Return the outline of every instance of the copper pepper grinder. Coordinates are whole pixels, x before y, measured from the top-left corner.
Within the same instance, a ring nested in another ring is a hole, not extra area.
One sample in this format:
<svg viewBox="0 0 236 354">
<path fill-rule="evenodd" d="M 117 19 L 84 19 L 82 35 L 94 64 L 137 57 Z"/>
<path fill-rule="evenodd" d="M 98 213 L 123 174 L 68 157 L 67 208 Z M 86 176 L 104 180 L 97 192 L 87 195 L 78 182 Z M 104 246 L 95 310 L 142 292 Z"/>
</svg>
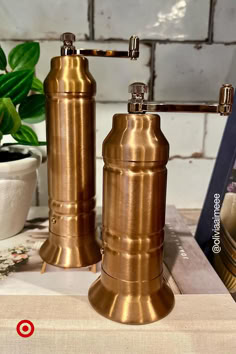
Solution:
<svg viewBox="0 0 236 354">
<path fill-rule="evenodd" d="M 107 51 L 91 49 L 83 50 L 77 50 L 74 45 L 75 37 L 73 33 L 65 33 L 60 37 L 64 44 L 61 48 L 61 56 L 51 58 L 51 69 L 44 84 L 46 99 L 46 113 L 48 152 L 49 221 L 49 237 L 42 246 L 39 254 L 46 263 L 62 267 L 83 267 L 97 263 L 101 258 L 100 248 L 96 239 L 96 213 L 95 184 L 96 180 L 95 161 L 95 103 L 96 83 L 88 68 L 88 60 L 85 56 L 119 57 L 135 59 L 139 56 L 139 39 L 135 36 L 131 37 L 128 51 Z"/>
<path fill-rule="evenodd" d="M 219 105 L 169 105 L 145 101 L 144 96 L 147 91 L 147 86 L 142 83 L 134 83 L 128 88 L 132 96 L 128 104 L 128 114 L 114 114 L 112 129 L 104 141 L 103 148 L 104 169 L 103 174 L 103 218 L 102 227 L 103 255 L 101 271 L 101 275 L 89 289 L 89 301 L 96 311 L 109 319 L 126 324 L 144 324 L 159 320 L 167 315 L 174 306 L 174 295 L 163 278 L 163 255 L 167 173 L 166 166 L 169 156 L 169 145 L 160 128 L 160 115 L 145 112 L 213 112 L 227 115 L 231 113 L 233 96 L 234 91 L 231 85 L 223 85 L 220 91 Z"/>
</svg>

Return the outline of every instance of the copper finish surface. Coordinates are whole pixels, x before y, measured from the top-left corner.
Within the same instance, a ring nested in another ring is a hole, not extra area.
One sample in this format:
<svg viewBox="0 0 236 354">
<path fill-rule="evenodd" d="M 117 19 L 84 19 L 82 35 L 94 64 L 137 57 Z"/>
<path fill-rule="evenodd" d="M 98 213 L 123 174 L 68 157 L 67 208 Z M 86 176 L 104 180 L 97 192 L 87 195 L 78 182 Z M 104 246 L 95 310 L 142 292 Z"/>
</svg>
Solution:
<svg viewBox="0 0 236 354">
<path fill-rule="evenodd" d="M 103 255 L 101 276 L 89 289 L 89 300 L 97 312 L 112 320 L 129 324 L 143 324 L 155 321 L 167 315 L 171 310 L 174 304 L 174 297 L 172 292 L 165 283 L 163 279 L 163 250 L 165 215 L 166 185 L 167 170 L 166 165 L 169 155 L 169 144 L 160 129 L 160 116 L 152 114 L 116 114 L 113 118 L 113 127 L 103 144 L 104 171 L 103 181 Z"/>
<path fill-rule="evenodd" d="M 97 263 L 101 257 L 100 249 L 96 240 L 95 209 L 96 204 L 95 195 L 95 104 L 94 96 L 96 91 L 96 84 L 88 69 L 88 60 L 82 56 L 73 55 L 53 58 L 51 62 L 51 70 L 45 81 L 47 127 L 48 159 L 49 215 L 49 239 L 41 246 L 40 253 L 43 260 L 47 263 L 63 267 L 82 267 Z"/>
</svg>

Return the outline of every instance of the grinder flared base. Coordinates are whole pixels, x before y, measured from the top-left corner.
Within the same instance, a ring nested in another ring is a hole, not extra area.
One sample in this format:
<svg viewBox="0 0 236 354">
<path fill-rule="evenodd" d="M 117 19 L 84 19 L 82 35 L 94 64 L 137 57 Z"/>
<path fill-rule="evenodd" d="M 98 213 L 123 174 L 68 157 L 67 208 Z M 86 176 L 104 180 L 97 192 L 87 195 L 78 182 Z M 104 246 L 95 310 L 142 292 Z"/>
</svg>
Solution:
<svg viewBox="0 0 236 354">
<path fill-rule="evenodd" d="M 107 318 L 114 321 L 126 324 L 147 324 L 161 319 L 169 314 L 174 305 L 174 296 L 172 291 L 164 281 L 162 275 L 150 281 L 135 282 L 129 281 L 124 281 L 117 279 L 111 277 L 102 270 L 101 275 L 90 287 L 88 297 L 91 305 L 98 313 Z"/>
<path fill-rule="evenodd" d="M 65 237 L 54 234 L 50 232 L 49 237 L 44 243 L 41 247 L 39 253 L 42 259 L 47 263 L 56 266 L 66 268 L 71 268 L 84 267 L 92 265 L 100 261 L 101 257 L 100 247 L 94 235 L 87 235 L 80 237 L 71 237 L 65 236 Z"/>
</svg>

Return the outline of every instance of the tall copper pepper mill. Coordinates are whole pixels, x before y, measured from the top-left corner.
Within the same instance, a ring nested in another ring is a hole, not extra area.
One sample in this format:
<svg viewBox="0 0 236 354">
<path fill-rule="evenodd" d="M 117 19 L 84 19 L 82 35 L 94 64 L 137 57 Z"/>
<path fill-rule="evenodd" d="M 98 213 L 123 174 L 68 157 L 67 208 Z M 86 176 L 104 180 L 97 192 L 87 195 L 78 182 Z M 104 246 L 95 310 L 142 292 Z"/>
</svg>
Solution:
<svg viewBox="0 0 236 354">
<path fill-rule="evenodd" d="M 139 56 L 139 39 L 135 36 L 131 37 L 128 51 L 77 50 L 73 44 L 75 37 L 72 33 L 64 33 L 60 38 L 64 42 L 61 48 L 61 56 L 55 57 L 51 60 L 51 69 L 44 84 L 46 99 L 46 111 L 48 154 L 49 221 L 49 237 L 40 249 L 40 255 L 45 262 L 54 265 L 64 267 L 83 267 L 97 263 L 101 258 L 100 248 L 96 239 L 96 216 L 95 181 L 96 177 L 95 164 L 95 103 L 96 83 L 88 68 L 88 60 L 85 56 L 117 57 L 135 59 Z"/>
<path fill-rule="evenodd" d="M 132 97 L 128 104 L 128 114 L 114 114 L 112 129 L 104 141 L 103 146 L 104 171 L 103 176 L 103 223 L 102 227 L 103 253 L 101 275 L 89 289 L 89 301 L 96 311 L 109 319 L 126 324 L 145 324 L 161 319 L 169 313 L 174 305 L 174 295 L 163 278 L 163 250 L 165 217 L 167 172 L 166 167 L 169 155 L 169 145 L 160 128 L 160 115 L 145 112 L 150 111 L 216 112 L 226 116 L 232 111 L 233 89 L 231 85 L 225 85 L 221 88 L 219 105 L 168 105 L 144 101 L 144 95 L 147 91 L 147 86 L 142 83 L 134 83 L 129 87 Z"/>
</svg>

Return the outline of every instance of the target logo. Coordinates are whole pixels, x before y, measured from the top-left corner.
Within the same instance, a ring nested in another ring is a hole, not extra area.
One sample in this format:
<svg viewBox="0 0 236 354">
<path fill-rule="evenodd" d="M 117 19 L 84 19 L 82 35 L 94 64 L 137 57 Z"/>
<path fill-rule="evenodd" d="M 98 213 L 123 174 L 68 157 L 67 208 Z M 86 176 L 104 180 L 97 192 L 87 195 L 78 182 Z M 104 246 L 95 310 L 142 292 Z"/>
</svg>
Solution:
<svg viewBox="0 0 236 354">
<path fill-rule="evenodd" d="M 34 332 L 34 326 L 32 322 L 28 320 L 21 320 L 17 325 L 16 330 L 19 336 L 26 338 L 32 336 Z"/>
</svg>

